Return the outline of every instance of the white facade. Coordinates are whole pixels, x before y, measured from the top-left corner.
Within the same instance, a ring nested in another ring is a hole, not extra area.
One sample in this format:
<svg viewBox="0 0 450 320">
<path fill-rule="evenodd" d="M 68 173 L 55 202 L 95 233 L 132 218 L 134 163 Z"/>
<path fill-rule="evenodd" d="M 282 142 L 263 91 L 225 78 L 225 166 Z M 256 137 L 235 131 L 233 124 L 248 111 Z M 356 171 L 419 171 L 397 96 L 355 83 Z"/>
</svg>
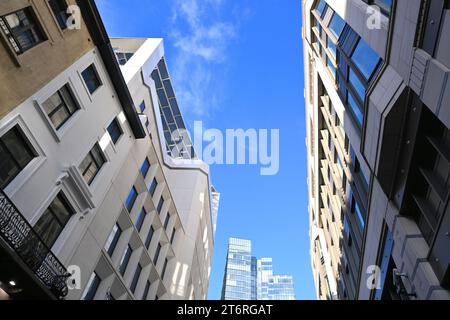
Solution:
<svg viewBox="0 0 450 320">
<path fill-rule="evenodd" d="M 162 150 L 159 109 L 155 89 L 150 78 L 146 78 L 163 54 L 161 40 L 144 40 L 142 48 L 122 70 L 137 108 L 144 100 L 146 107 L 140 117 L 147 126 L 148 134 L 144 139 L 135 139 L 127 121 L 101 57 L 95 49 L 84 55 L 69 68 L 0 120 L 0 137 L 17 124 L 38 155 L 3 190 L 31 225 L 35 224 L 59 192 L 63 192 L 74 212 L 51 249 L 66 268 L 75 270 L 66 299 L 80 299 L 88 293 L 87 285 L 95 284 L 92 299 L 206 299 L 214 241 L 208 166 L 198 161 L 181 163 L 168 157 Z M 80 107 L 60 129 L 55 129 L 42 107 L 43 102 L 64 85 L 68 85 Z M 106 161 L 90 185 L 86 184 L 79 165 L 97 142 Z M 91 95 L 80 73 L 93 63 L 102 85 Z M 116 223 L 122 232 L 110 257 L 104 247 Z M 115 118 L 118 122 L 122 134 L 114 144 L 107 128 Z M 127 199 L 133 187 L 137 192 L 132 207 L 127 210 Z M 131 250 L 122 274 L 119 270 L 127 248 Z M 141 169 L 146 158 L 150 164 L 144 178 Z M 156 178 L 157 186 L 152 195 L 148 190 Z M 100 281 L 94 282 L 94 271 Z"/>
</svg>

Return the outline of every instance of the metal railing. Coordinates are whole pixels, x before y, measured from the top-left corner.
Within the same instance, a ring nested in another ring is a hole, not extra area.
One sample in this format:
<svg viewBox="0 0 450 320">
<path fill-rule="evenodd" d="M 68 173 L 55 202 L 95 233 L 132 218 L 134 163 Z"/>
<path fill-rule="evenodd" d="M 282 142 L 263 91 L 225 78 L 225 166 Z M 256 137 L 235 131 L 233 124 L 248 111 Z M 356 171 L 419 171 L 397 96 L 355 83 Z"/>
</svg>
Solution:
<svg viewBox="0 0 450 320">
<path fill-rule="evenodd" d="M 64 266 L 46 245 L 41 238 L 3 191 L 0 189 L 0 236 L 15 252 L 30 269 L 39 280 L 59 299 L 65 297 L 68 292 L 66 281 L 70 275 Z"/>
</svg>

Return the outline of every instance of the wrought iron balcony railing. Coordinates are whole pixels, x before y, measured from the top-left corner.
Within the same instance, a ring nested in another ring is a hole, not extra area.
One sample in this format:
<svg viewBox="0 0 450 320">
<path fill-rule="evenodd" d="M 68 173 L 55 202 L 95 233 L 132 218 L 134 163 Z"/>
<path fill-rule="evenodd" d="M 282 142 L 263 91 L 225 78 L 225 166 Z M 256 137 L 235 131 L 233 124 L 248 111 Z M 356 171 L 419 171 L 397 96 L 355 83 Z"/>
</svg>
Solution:
<svg viewBox="0 0 450 320">
<path fill-rule="evenodd" d="M 64 266 L 51 251 L 46 245 L 41 238 L 7 196 L 0 189 L 0 236 L 15 252 L 31 270 L 38 279 L 59 299 L 65 297 L 69 291 L 65 280 L 70 276 Z"/>
</svg>

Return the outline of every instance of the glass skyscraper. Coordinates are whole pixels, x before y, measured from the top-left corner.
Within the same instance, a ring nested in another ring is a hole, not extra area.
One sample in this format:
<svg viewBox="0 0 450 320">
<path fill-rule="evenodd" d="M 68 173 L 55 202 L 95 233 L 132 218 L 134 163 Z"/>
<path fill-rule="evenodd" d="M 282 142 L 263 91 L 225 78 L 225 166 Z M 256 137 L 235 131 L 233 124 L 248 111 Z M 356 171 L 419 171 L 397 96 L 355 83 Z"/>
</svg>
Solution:
<svg viewBox="0 0 450 320">
<path fill-rule="evenodd" d="M 230 238 L 229 241 L 227 257 L 222 293 L 222 300 L 295 300 L 295 296 L 292 276 L 278 275 L 273 276 L 272 258 L 265 258 L 257 259 L 252 255 L 251 248 L 251 241 L 237 238 Z"/>
<path fill-rule="evenodd" d="M 237 238 L 230 238 L 229 240 L 227 258 L 222 293 L 222 300 L 256 300 L 256 259 L 251 254 L 251 241 Z"/>
</svg>

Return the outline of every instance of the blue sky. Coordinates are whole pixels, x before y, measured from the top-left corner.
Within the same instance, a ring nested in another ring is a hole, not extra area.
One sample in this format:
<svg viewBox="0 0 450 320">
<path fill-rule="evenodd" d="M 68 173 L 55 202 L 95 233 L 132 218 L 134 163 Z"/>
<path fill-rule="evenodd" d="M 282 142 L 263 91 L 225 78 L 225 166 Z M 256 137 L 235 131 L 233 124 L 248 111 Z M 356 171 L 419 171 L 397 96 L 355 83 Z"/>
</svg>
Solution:
<svg viewBox="0 0 450 320">
<path fill-rule="evenodd" d="M 297 299 L 315 299 L 309 252 L 306 171 L 305 123 L 301 31 L 301 1 L 249 0 L 96 0 L 110 36 L 115 37 L 164 37 L 167 62 L 174 84 L 177 97 L 188 127 L 192 128 L 194 121 L 201 120 L 206 128 L 229 129 L 280 129 L 280 170 L 276 176 L 260 176 L 259 166 L 243 165 L 212 165 L 211 170 L 212 182 L 221 193 L 221 199 L 209 294 L 209 299 L 220 299 L 228 238 L 232 236 L 247 238 L 252 240 L 254 254 L 258 257 L 273 257 L 275 274 L 293 274 Z"/>
</svg>

